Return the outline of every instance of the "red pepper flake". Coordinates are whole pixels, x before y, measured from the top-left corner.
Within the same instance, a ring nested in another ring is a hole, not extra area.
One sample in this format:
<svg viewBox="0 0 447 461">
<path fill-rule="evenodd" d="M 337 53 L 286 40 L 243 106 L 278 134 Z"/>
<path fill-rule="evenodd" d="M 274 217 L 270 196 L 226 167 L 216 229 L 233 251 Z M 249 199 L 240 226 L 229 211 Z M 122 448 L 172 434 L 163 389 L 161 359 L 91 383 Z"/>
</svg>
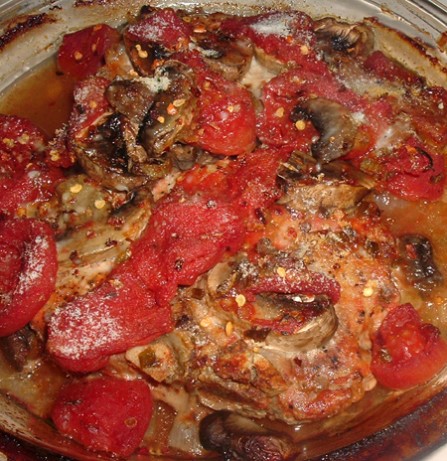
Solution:
<svg viewBox="0 0 447 461">
<path fill-rule="evenodd" d="M 171 103 L 168 105 L 167 112 L 169 115 L 173 115 L 177 114 L 177 110 L 175 106 L 173 106 L 175 105 Z"/>
</svg>

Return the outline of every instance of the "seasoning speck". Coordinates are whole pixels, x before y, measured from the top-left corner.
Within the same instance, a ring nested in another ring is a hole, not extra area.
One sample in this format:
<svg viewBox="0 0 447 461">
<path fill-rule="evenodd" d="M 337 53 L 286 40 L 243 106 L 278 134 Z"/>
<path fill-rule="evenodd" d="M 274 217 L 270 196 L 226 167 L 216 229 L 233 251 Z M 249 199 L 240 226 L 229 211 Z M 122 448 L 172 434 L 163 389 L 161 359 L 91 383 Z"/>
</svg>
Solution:
<svg viewBox="0 0 447 461">
<path fill-rule="evenodd" d="M 99 200 L 95 200 L 94 204 L 95 206 L 95 208 L 99 209 L 97 210 L 104 208 L 104 207 L 106 204 L 105 200 L 101 199 L 97 199 Z"/>
<path fill-rule="evenodd" d="M 225 328 L 225 332 L 227 336 L 231 336 L 234 330 L 234 326 L 232 322 L 230 321 L 226 324 Z"/>
<path fill-rule="evenodd" d="M 295 127 L 298 129 L 296 130 L 303 131 L 306 127 L 306 122 L 303 120 L 298 120 L 297 122 L 296 120 Z"/>
<path fill-rule="evenodd" d="M 246 301 L 246 299 L 244 295 L 242 294 L 238 294 L 235 298 L 235 300 L 237 304 L 239 307 L 243 307 L 245 305 Z"/>
<path fill-rule="evenodd" d="M 282 267 L 278 267 L 276 271 L 279 276 L 283 278 L 287 277 L 286 276 L 286 270 Z"/>
<path fill-rule="evenodd" d="M 76 194 L 80 192 L 83 188 L 82 184 L 79 184 L 79 183 L 70 187 L 70 192 L 74 194 Z"/>
</svg>

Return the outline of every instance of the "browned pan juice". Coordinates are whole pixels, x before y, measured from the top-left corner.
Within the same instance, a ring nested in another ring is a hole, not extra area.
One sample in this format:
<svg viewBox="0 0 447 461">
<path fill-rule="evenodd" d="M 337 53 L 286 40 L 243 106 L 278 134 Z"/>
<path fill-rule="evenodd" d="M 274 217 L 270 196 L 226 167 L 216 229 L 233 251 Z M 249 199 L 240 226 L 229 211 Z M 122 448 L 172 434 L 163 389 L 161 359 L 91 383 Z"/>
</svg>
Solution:
<svg viewBox="0 0 447 461">
<path fill-rule="evenodd" d="M 73 104 L 72 95 L 74 83 L 71 78 L 57 71 L 56 64 L 54 59 L 50 59 L 36 69 L 31 71 L 8 88 L 0 97 L 0 112 L 5 114 L 21 116 L 29 119 L 43 130 L 50 136 L 67 121 Z"/>
</svg>

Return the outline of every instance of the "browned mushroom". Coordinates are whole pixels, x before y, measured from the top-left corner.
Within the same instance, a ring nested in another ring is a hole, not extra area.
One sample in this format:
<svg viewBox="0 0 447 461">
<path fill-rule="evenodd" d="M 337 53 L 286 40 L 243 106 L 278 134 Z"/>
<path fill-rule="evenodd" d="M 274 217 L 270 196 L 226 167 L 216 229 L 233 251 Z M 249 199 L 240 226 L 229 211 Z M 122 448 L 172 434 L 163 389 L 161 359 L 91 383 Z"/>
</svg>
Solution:
<svg viewBox="0 0 447 461">
<path fill-rule="evenodd" d="M 183 64 L 177 61 L 168 61 L 157 69 L 154 78 L 169 81 L 168 87 L 155 95 L 154 103 L 147 114 L 140 132 L 141 144 L 150 155 L 156 157 L 161 155 L 165 152 L 177 141 L 181 139 L 185 131 L 189 127 L 196 112 L 197 97 L 194 93 L 195 81 L 193 71 Z"/>
<path fill-rule="evenodd" d="M 189 126 L 195 114 L 196 104 L 196 97 L 193 93 L 194 83 L 194 74 L 188 67 L 178 61 L 168 61 L 162 66 L 158 67 L 153 76 L 131 80 L 116 80 L 107 88 L 106 95 L 114 111 L 111 115 L 101 119 L 97 126 L 92 126 L 88 136 L 76 145 L 75 149 L 80 163 L 88 175 L 104 186 L 118 190 L 131 190 L 142 186 L 145 182 L 163 177 L 172 169 L 172 160 L 166 153 L 174 143 L 181 139 L 183 133 Z"/>
<path fill-rule="evenodd" d="M 274 432 L 264 428 L 252 420 L 227 411 L 218 411 L 207 416 L 201 421 L 199 434 L 201 442 L 205 449 L 216 451 L 222 454 L 225 460 L 230 461 L 290 461 L 295 460 L 298 454 L 291 441 L 287 435 Z"/>
<path fill-rule="evenodd" d="M 407 280 L 420 290 L 426 291 L 443 282 L 443 277 L 434 260 L 433 250 L 430 240 L 424 236 L 417 234 L 407 234 L 400 237 L 400 243 L 399 247 L 405 273 Z"/>
<path fill-rule="evenodd" d="M 147 84 L 145 84 L 143 79 L 139 80 L 135 79 L 136 80 L 116 80 L 110 84 L 106 91 L 106 96 L 110 104 L 115 110 L 134 122 L 140 125 L 154 101 L 155 94 Z"/>
<path fill-rule="evenodd" d="M 336 283 L 330 282 L 324 275 L 312 273 L 298 263 L 272 249 L 273 253 L 264 256 L 259 264 L 254 264 L 245 259 L 241 259 L 233 266 L 227 263 L 218 264 L 208 275 L 207 286 L 212 300 L 217 303 L 235 293 L 244 293 L 252 300 L 249 317 L 240 314 L 241 328 L 246 332 L 263 327 L 263 342 L 271 348 L 278 348 L 298 352 L 307 351 L 325 344 L 334 334 L 339 323 L 333 305 L 337 298 Z M 278 273 L 278 269 L 283 272 L 283 278 Z M 263 241 L 261 245 L 267 245 Z"/>
<path fill-rule="evenodd" d="M 315 21 L 315 30 L 321 50 L 329 55 L 334 52 L 341 52 L 349 54 L 353 56 L 357 56 L 361 55 L 366 57 L 372 52 L 374 45 L 374 35 L 371 29 L 364 24 L 352 24 L 336 20 L 337 19 L 328 17 Z"/>
<path fill-rule="evenodd" d="M 6 359 L 16 370 L 21 371 L 24 367 L 30 357 L 35 356 L 38 351 L 40 351 L 40 344 L 35 333 L 27 326 L 9 336 L 0 338 L 0 349 Z"/>
<path fill-rule="evenodd" d="M 293 112 L 291 116 L 293 121 L 305 118 L 309 118 L 320 134 L 319 138 L 312 146 L 312 154 L 320 163 L 328 163 L 347 154 L 352 148 L 354 144 L 357 132 L 357 127 L 348 109 L 336 102 L 322 97 L 318 97 L 302 102 Z"/>
</svg>

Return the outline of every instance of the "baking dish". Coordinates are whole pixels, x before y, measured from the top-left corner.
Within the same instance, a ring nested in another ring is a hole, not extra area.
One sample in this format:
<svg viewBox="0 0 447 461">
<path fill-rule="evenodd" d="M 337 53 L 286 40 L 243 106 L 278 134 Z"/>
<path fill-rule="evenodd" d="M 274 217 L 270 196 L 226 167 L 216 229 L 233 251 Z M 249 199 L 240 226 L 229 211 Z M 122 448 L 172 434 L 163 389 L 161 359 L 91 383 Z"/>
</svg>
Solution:
<svg viewBox="0 0 447 461">
<path fill-rule="evenodd" d="M 428 449 L 442 440 L 446 406 L 445 376 L 441 376 L 423 388 L 397 396 L 391 401 L 387 401 L 386 412 L 379 406 L 372 405 L 372 413 L 365 413 L 365 419 L 357 424 L 348 424 L 349 431 L 340 433 L 341 424 L 336 430 L 328 428 L 324 452 L 332 452 L 328 459 L 381 459 L 379 453 L 399 459 L 410 456 Z M 6 34 L 1 46 L 0 65 L 3 71 L 0 77 L 1 89 L 5 89 L 23 74 L 31 70 L 54 53 L 60 41 L 61 35 L 88 25 L 106 21 L 116 25 L 124 20 L 128 14 L 134 14 L 145 2 L 97 1 L 80 1 L 76 2 L 55 1 L 51 2 L 3 2 L 0 11 L 7 25 L 15 24 L 17 34 Z M 418 66 L 418 52 L 422 57 L 432 55 L 443 61 L 442 36 L 446 27 L 447 15 L 445 6 L 438 2 L 391 2 L 387 7 L 381 2 L 357 1 L 353 9 L 353 2 L 320 2 L 316 4 L 306 1 L 289 3 L 294 7 L 318 16 L 335 15 L 356 21 L 365 17 L 377 17 L 381 22 L 430 45 L 428 49 L 420 48 L 415 54 L 413 46 L 402 40 L 394 41 L 393 33 L 383 27 L 384 40 L 392 53 L 409 66 Z M 41 446 L 81 459 L 98 459 L 60 436 L 53 429 L 7 399 L 3 399 L 0 426 L 10 432 Z M 199 5 L 207 9 L 232 11 L 235 6 L 225 2 L 181 2 L 181 7 L 190 8 Z M 327 456 L 322 453 L 320 433 L 316 439 L 311 438 L 302 446 L 306 457 Z M 446 75 L 441 64 L 432 64 L 427 78 L 434 84 L 445 84 Z M 248 0 L 237 4 L 237 9 L 247 12 L 255 11 L 259 7 Z M 31 27 L 22 34 L 20 25 L 27 18 L 22 15 L 32 15 Z M 265 2 L 262 6 L 278 8 L 287 6 L 287 2 L 275 2 L 270 5 Z M 399 422 L 390 429 L 379 431 L 397 421 Z M 158 2 L 157 5 L 171 5 L 171 2 Z M 365 400 L 362 405 L 369 406 Z"/>
</svg>

